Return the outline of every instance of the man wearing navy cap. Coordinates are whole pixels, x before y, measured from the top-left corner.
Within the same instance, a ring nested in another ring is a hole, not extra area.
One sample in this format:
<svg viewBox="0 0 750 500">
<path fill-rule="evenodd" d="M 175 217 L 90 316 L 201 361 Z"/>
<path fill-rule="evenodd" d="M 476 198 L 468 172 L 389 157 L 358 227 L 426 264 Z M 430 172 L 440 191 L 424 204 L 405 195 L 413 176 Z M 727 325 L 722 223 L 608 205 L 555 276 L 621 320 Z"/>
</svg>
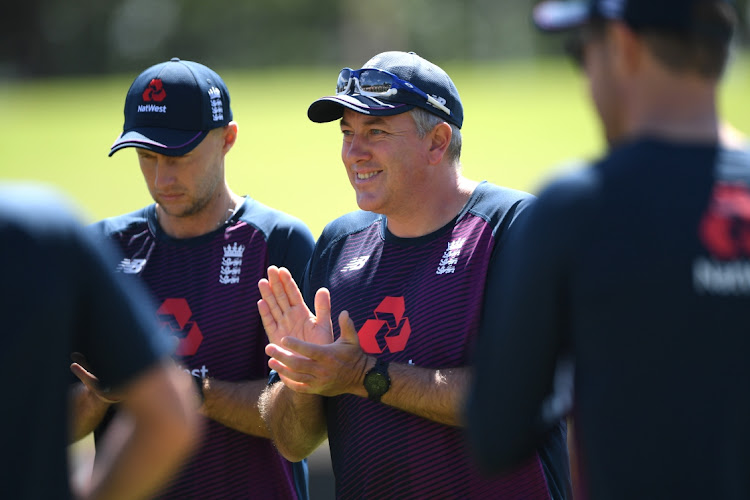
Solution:
<svg viewBox="0 0 750 500">
<path fill-rule="evenodd" d="M 564 427 L 560 422 L 533 456 L 501 477 L 486 478 L 473 466 L 465 449 L 460 411 L 467 388 L 487 271 L 502 252 L 509 228 L 531 201 L 531 195 L 462 177 L 460 163 L 463 107 L 456 87 L 444 70 L 413 53 L 386 52 L 373 57 L 360 70 L 345 69 L 339 74 L 335 94 L 314 101 L 307 114 L 315 123 L 338 120 L 342 134 L 342 158 L 360 210 L 331 221 L 318 240 L 300 291 L 287 270 L 271 267 L 259 285 L 263 298 L 259 305 L 270 344 L 266 350 L 283 383 L 274 384 L 265 392 L 263 413 L 278 449 L 292 461 L 306 457 L 328 436 L 338 498 L 565 498 L 569 487 Z"/>
<path fill-rule="evenodd" d="M 478 354 L 476 377 L 468 403 L 468 434 L 474 451 L 485 466 L 502 472 L 527 459 L 550 423 L 557 421 L 567 406 L 555 390 L 555 365 L 562 359 L 573 359 L 573 411 L 581 498 L 626 499 L 705 498 L 750 499 L 750 321 L 750 149 L 745 145 L 728 145 L 717 112 L 717 92 L 729 53 L 736 15 L 728 2 L 720 0 L 597 0 L 589 2 L 546 1 L 537 5 L 533 19 L 544 30 L 576 29 L 570 50 L 582 64 L 610 148 L 593 166 L 557 179 L 543 191 L 514 234 L 487 291 Z"/>
<path fill-rule="evenodd" d="M 219 75 L 202 64 L 174 59 L 147 69 L 134 80 L 126 96 L 124 129 L 111 148 L 110 155 L 124 148 L 135 148 L 143 176 L 155 203 L 133 213 L 100 221 L 92 228 L 99 236 L 116 241 L 123 258 L 112 266 L 125 275 L 143 280 L 157 300 L 156 317 L 179 338 L 176 354 L 181 365 L 194 376 L 203 401 L 200 412 L 208 417 L 203 445 L 162 496 L 172 498 L 307 498 L 306 463 L 291 464 L 275 450 L 258 410 L 257 401 L 270 375 L 264 350 L 267 341 L 255 303 L 261 298 L 256 285 L 270 264 L 289 267 L 294 275 L 300 277 L 315 243 L 310 231 L 300 220 L 263 205 L 247 196 L 237 196 L 225 180 L 225 156 L 236 142 L 238 127 L 233 118 L 228 90 Z M 96 392 L 93 376 L 76 363 L 73 371 L 91 388 L 79 409 L 77 435 L 84 435 L 98 424 L 116 397 Z"/>
</svg>

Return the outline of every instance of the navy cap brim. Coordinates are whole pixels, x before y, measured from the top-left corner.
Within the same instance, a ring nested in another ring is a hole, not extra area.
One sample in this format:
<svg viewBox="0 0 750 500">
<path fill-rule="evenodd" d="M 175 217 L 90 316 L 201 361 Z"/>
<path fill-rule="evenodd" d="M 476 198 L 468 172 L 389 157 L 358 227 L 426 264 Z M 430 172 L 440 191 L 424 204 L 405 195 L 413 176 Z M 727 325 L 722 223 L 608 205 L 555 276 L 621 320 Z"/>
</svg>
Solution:
<svg viewBox="0 0 750 500">
<path fill-rule="evenodd" d="M 582 1 L 550 0 L 542 2 L 535 6 L 532 16 L 534 23 L 541 31 L 554 32 L 564 31 L 576 28 L 586 24 L 590 16 L 590 2 Z"/>
<path fill-rule="evenodd" d="M 108 156 L 112 156 L 116 152 L 121 149 L 129 147 L 135 147 L 148 150 L 169 156 L 181 156 L 190 152 L 201 143 L 208 133 L 208 131 L 190 131 L 156 128 L 139 128 L 122 133 L 115 141 L 112 146 Z"/>
<path fill-rule="evenodd" d="M 347 108 L 359 113 L 376 116 L 388 116 L 400 114 L 409 111 L 416 105 L 392 102 L 379 99 L 372 97 L 368 97 L 357 94 L 340 94 L 342 95 L 329 96 L 323 97 L 313 102 L 308 109 L 308 117 L 312 122 L 323 123 L 333 121 L 343 117 L 344 109 Z"/>
</svg>

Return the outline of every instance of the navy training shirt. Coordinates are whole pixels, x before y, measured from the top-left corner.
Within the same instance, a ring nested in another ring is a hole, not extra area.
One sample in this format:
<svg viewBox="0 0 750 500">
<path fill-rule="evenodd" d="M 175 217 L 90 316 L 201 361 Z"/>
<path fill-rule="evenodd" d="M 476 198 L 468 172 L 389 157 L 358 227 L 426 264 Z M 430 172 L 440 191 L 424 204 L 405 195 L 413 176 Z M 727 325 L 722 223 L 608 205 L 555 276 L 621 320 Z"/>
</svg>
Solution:
<svg viewBox="0 0 750 500">
<path fill-rule="evenodd" d="M 353 212 L 330 223 L 322 233 L 312 257 L 303 288 L 304 297 L 311 308 L 316 290 L 325 286 L 331 293 L 333 319 L 346 308 L 357 330 L 363 351 L 388 361 L 435 369 L 472 365 L 471 353 L 476 337 L 488 265 L 502 249 L 506 232 L 515 218 L 531 202 L 531 195 L 481 182 L 460 214 L 443 228 L 419 238 L 398 238 L 387 230 L 385 217 L 367 212 Z M 327 429 L 338 498 L 505 498 L 532 499 L 563 498 L 568 485 L 567 458 L 562 430 L 551 438 L 565 454 L 540 452 L 505 476 L 490 478 L 483 476 L 467 454 L 462 428 L 441 424 L 362 397 L 348 394 L 326 399 Z M 333 322 L 335 338 L 339 337 L 338 321 Z"/>
<path fill-rule="evenodd" d="M 521 223 L 488 291 L 482 330 L 494 329 L 503 335 L 481 335 L 476 381 L 468 408 L 470 441 L 485 466 L 501 470 L 527 457 L 549 419 L 559 417 L 554 395 L 554 372 L 557 360 L 571 355 L 575 366 L 574 418 L 583 498 L 714 498 L 750 498 L 750 213 L 750 153 L 709 145 L 692 145 L 645 138 L 619 146 L 595 166 L 561 178 L 547 187 Z"/>
<path fill-rule="evenodd" d="M 198 376 L 233 382 L 268 379 L 268 359 L 264 351 L 267 341 L 257 307 L 260 297 L 257 282 L 266 275 L 268 265 L 285 266 L 297 279 L 301 276 L 315 242 L 309 230 L 300 220 L 264 205 L 248 197 L 229 221 L 215 231 L 193 238 L 175 239 L 163 232 L 156 219 L 155 204 L 134 213 L 107 219 L 92 226 L 92 231 L 116 242 L 122 253 L 122 259 L 113 265 L 120 273 L 139 279 L 148 286 L 157 303 L 154 314 L 179 340 L 176 354 L 181 365 Z M 269 439 L 248 435 L 207 419 L 203 442 L 173 482 L 162 494 L 160 498 L 236 498 L 279 499 L 307 497 L 306 462 L 292 464 L 282 457 Z"/>
</svg>

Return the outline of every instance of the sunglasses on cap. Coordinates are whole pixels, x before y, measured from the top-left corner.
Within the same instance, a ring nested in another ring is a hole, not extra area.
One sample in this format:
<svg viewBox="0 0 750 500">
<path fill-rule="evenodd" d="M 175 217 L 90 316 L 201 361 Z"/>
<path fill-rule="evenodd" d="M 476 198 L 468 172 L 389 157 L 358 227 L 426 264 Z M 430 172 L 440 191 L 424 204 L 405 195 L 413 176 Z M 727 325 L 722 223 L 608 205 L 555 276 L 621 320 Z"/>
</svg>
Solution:
<svg viewBox="0 0 750 500">
<path fill-rule="evenodd" d="M 388 97 L 397 94 L 399 90 L 410 92 L 426 99 L 427 103 L 452 117 L 450 109 L 409 82 L 401 79 L 395 75 L 384 70 L 363 68 L 358 70 L 353 70 L 349 68 L 343 68 L 339 74 L 336 87 L 336 94 L 338 95 L 356 92 L 363 96 L 374 97 Z"/>
</svg>

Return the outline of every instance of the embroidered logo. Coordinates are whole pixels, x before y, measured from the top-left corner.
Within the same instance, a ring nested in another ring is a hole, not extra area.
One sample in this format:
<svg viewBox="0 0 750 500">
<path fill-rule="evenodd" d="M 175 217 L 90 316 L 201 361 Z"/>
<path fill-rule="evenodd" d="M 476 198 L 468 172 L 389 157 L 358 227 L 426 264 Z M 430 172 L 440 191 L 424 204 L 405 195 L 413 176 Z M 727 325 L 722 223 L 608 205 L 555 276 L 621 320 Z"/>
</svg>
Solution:
<svg viewBox="0 0 750 500">
<path fill-rule="evenodd" d="M 166 97 L 166 92 L 160 79 L 152 79 L 149 84 L 147 88 L 143 91 L 142 97 L 145 102 L 159 102 L 163 101 Z"/>
<path fill-rule="evenodd" d="M 208 93 L 211 107 L 212 111 L 212 117 L 213 121 L 221 121 L 224 119 L 223 110 L 223 106 L 221 98 L 221 92 L 216 86 L 209 88 Z"/>
<path fill-rule="evenodd" d="M 179 340 L 179 344 L 175 353 L 180 356 L 191 356 L 196 353 L 203 339 L 202 333 L 196 322 L 190 321 L 192 316 L 192 312 L 187 302 L 184 298 L 168 298 L 161 305 L 157 312 L 163 325 L 171 329 Z"/>
<path fill-rule="evenodd" d="M 374 311 L 376 319 L 368 319 L 358 332 L 360 345 L 365 353 L 382 353 L 387 348 L 392 353 L 403 351 L 405 348 L 411 333 L 411 327 L 408 317 L 404 316 L 405 312 L 405 302 L 404 297 L 385 297 Z"/>
<path fill-rule="evenodd" d="M 222 284 L 234 284 L 239 283 L 240 277 L 243 254 L 246 246 L 235 243 L 223 247 L 224 251 L 224 255 L 222 259 L 219 281 Z"/>
<path fill-rule="evenodd" d="M 462 248 L 467 239 L 465 238 L 459 238 L 448 243 L 447 248 L 442 257 L 435 273 L 439 275 L 450 273 L 454 273 L 458 262 L 458 258 Z"/>
<path fill-rule="evenodd" d="M 147 103 L 161 103 L 166 97 L 166 92 L 160 79 L 152 79 L 142 94 L 143 101 Z M 136 110 L 140 113 L 167 113 L 167 105 L 147 104 L 139 104 Z"/>
<path fill-rule="evenodd" d="M 431 94 L 431 98 L 432 97 L 442 105 L 445 106 L 447 103 L 446 99 L 442 97 L 435 94 Z"/>
<path fill-rule="evenodd" d="M 125 274 L 139 274 L 143 269 L 147 261 L 146 259 L 134 259 L 124 258 L 118 265 L 116 269 L 117 272 L 121 272 Z"/>
<path fill-rule="evenodd" d="M 362 269 L 370 257 L 368 256 L 362 256 L 354 258 L 341 269 L 342 274 L 344 272 L 354 271 Z"/>
</svg>

